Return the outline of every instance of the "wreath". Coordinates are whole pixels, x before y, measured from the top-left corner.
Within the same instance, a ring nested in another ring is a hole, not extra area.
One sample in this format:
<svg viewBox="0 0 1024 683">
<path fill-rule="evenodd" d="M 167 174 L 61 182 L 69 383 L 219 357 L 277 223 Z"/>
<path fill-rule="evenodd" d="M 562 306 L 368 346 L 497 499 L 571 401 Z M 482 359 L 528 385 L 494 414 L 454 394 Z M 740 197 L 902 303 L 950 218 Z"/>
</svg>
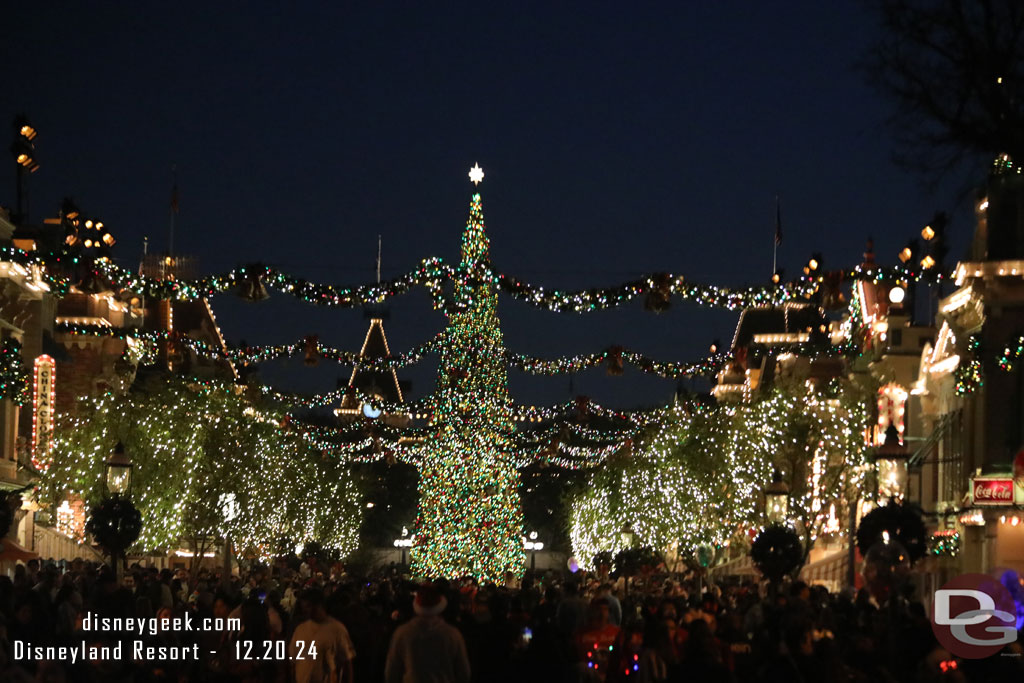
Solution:
<svg viewBox="0 0 1024 683">
<path fill-rule="evenodd" d="M 137 508 L 127 499 L 120 496 L 106 499 L 93 508 L 86 524 L 86 530 L 94 539 L 97 544 L 112 556 L 124 553 L 139 537 L 142 527 L 141 515 Z"/>
<path fill-rule="evenodd" d="M 891 502 L 883 506 L 877 507 L 862 518 L 856 533 L 857 546 L 862 555 L 866 556 L 869 550 L 877 543 L 884 540 L 883 532 L 887 532 L 890 539 L 898 541 L 907 551 L 912 563 L 923 557 L 927 551 L 926 538 L 926 527 L 919 511 L 913 506 Z"/>
<path fill-rule="evenodd" d="M 622 576 L 631 577 L 648 570 L 652 570 L 658 566 L 660 559 L 652 548 L 648 547 L 632 548 L 623 549 L 616 554 L 613 560 L 613 568 L 612 575 L 614 579 Z"/>
<path fill-rule="evenodd" d="M 798 534 L 790 527 L 774 524 L 762 530 L 754 540 L 750 550 L 750 556 L 756 568 L 773 583 L 777 583 L 786 575 L 791 573 L 803 564 L 805 556 L 804 546 Z"/>
</svg>

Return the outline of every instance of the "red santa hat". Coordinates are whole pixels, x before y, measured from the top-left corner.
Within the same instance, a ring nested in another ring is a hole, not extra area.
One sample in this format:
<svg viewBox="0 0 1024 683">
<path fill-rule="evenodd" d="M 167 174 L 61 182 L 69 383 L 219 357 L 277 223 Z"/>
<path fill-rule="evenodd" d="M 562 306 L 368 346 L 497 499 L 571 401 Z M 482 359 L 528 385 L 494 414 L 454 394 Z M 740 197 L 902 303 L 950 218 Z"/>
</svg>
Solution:
<svg viewBox="0 0 1024 683">
<path fill-rule="evenodd" d="M 432 616 L 441 615 L 447 606 L 447 600 L 432 584 L 423 584 L 416 590 L 413 607 L 416 614 L 420 616 Z"/>
</svg>

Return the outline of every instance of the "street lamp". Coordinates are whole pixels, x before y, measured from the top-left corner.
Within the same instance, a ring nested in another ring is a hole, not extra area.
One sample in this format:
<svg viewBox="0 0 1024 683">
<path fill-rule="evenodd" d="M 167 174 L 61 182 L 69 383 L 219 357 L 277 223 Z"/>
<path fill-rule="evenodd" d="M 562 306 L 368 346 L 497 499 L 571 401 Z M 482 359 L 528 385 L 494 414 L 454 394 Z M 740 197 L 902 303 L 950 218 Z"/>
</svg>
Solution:
<svg viewBox="0 0 1024 683">
<path fill-rule="evenodd" d="M 908 480 L 908 453 L 905 445 L 900 442 L 900 436 L 897 428 L 891 421 L 884 435 L 884 443 L 877 449 L 875 462 L 877 470 L 878 494 L 880 499 L 895 501 L 901 501 L 905 496 Z"/>
<path fill-rule="evenodd" d="M 27 175 L 33 173 L 39 169 L 39 164 L 36 159 L 35 142 L 38 132 L 28 121 L 24 115 L 20 115 L 13 121 L 14 139 L 10 150 L 16 165 L 17 196 L 15 223 L 26 223 L 28 210 L 27 201 L 28 197 L 27 186 L 28 179 Z"/>
<path fill-rule="evenodd" d="M 536 540 L 538 537 L 538 531 L 530 531 L 528 539 L 524 539 L 524 549 L 531 551 L 531 570 L 535 570 L 535 552 L 544 549 L 544 543 Z"/>
<path fill-rule="evenodd" d="M 624 548 L 632 548 L 635 540 L 635 534 L 630 525 L 626 523 L 623 527 L 620 533 L 620 539 Z"/>
<path fill-rule="evenodd" d="M 108 491 L 115 496 L 119 496 L 128 493 L 131 487 L 133 465 L 130 458 L 126 455 L 123 444 L 119 441 L 116 445 L 110 457 L 106 463 L 106 480 Z"/>
<path fill-rule="evenodd" d="M 776 467 L 773 471 L 772 483 L 765 490 L 765 506 L 766 516 L 769 524 L 784 524 L 788 516 L 789 487 L 782 479 L 781 471 Z"/>
<path fill-rule="evenodd" d="M 394 539 L 394 548 L 401 548 L 401 562 L 402 566 L 406 565 L 406 552 L 408 549 L 413 547 L 413 540 L 409 536 L 409 528 L 402 526 L 401 529 L 401 539 Z"/>
</svg>

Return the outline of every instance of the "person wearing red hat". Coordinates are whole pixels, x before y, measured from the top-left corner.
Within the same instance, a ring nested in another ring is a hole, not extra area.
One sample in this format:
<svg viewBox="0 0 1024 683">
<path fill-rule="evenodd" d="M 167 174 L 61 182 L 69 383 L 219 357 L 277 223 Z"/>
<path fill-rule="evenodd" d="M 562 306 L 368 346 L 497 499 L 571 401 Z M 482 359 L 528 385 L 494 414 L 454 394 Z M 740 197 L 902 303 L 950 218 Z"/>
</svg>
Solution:
<svg viewBox="0 0 1024 683">
<path fill-rule="evenodd" d="M 417 589 L 413 605 L 416 616 L 396 630 L 391 641 L 385 667 L 385 683 L 470 683 L 470 668 L 465 643 L 460 632 L 442 619 L 441 615 L 447 606 L 447 599 L 432 585 L 426 582 Z"/>
</svg>

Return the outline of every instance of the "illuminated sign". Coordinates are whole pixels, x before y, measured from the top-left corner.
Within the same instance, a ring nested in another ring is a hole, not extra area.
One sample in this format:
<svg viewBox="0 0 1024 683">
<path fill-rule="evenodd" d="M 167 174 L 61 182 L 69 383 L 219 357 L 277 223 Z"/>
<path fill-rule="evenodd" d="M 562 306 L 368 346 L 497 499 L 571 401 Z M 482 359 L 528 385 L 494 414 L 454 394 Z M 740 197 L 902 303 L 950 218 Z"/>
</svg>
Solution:
<svg viewBox="0 0 1024 683">
<path fill-rule="evenodd" d="M 973 504 L 977 506 L 986 505 L 1014 505 L 1014 483 L 1012 477 L 1000 477 L 998 478 L 973 478 L 971 482 Z"/>
<path fill-rule="evenodd" d="M 41 355 L 34 361 L 33 384 L 32 443 L 32 451 L 33 463 L 38 469 L 45 466 L 42 461 L 43 457 L 49 452 L 52 442 L 55 407 L 55 362 L 53 358 L 47 355 Z"/>
</svg>

